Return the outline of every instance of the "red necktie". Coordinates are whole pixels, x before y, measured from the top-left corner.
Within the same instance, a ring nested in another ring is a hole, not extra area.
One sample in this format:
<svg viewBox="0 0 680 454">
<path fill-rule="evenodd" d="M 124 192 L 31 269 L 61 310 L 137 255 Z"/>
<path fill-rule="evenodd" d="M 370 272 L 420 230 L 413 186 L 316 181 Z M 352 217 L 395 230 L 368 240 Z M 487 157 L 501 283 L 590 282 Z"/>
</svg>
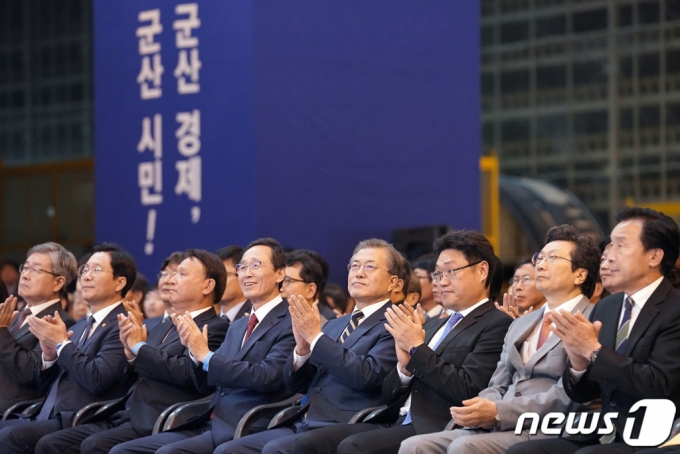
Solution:
<svg viewBox="0 0 680 454">
<path fill-rule="evenodd" d="M 247 329 L 244 339 L 243 343 L 245 344 L 245 343 L 252 333 L 259 321 L 256 316 L 254 312 L 250 317 L 248 322 Z"/>
<path fill-rule="evenodd" d="M 539 334 L 537 346 L 537 350 L 541 348 L 541 347 L 545 342 L 548 338 L 550 334 L 550 329 L 551 321 L 544 315 L 541 328 Z"/>
</svg>

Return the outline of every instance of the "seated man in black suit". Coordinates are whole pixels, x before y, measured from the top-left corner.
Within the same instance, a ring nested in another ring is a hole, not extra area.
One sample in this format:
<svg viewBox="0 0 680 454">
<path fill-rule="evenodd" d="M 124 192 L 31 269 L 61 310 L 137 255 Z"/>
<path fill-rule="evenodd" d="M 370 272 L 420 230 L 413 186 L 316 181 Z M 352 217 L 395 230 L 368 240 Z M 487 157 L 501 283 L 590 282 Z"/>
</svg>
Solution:
<svg viewBox="0 0 680 454">
<path fill-rule="evenodd" d="M 224 341 L 216 351 L 212 351 L 205 335 L 187 313 L 174 315 L 182 344 L 188 346 L 194 362 L 192 374 L 197 385 L 205 384 L 205 388 L 213 386 L 217 388 L 209 411 L 177 430 L 165 432 L 118 445 L 109 452 L 113 454 L 130 453 L 212 453 L 216 446 L 232 438 L 239 421 L 246 412 L 255 406 L 277 402 L 293 395 L 283 384 L 283 365 L 294 346 L 294 342 L 287 302 L 279 296 L 279 286 L 285 276 L 285 254 L 277 241 L 269 238 L 252 241 L 246 249 L 241 261 L 237 266 L 239 282 L 244 295 L 253 304 L 253 312 L 250 316 L 235 320 L 230 326 Z M 264 430 L 268 422 L 262 421 L 254 425 L 254 430 Z"/>
<path fill-rule="evenodd" d="M 348 288 L 357 305 L 352 314 L 328 322 L 322 329 L 317 304 L 311 307 L 301 296 L 291 296 L 289 300 L 296 346 L 286 363 L 284 379 L 287 386 L 295 392 L 306 393 L 305 404 L 300 410 L 299 421 L 292 427 L 283 427 L 265 431 L 225 443 L 217 448 L 216 453 L 290 452 L 296 439 L 305 433 L 316 434 L 319 428 L 331 425 L 344 425 L 359 410 L 382 403 L 381 387 L 385 378 L 397 363 L 393 339 L 385 328 L 385 310 L 392 305 L 388 297 L 397 284 L 401 256 L 391 245 L 380 239 L 369 239 L 358 243 L 348 266 Z M 322 432 L 318 437 L 325 438 Z"/>
<path fill-rule="evenodd" d="M 319 299 L 321 289 L 325 280 L 321 265 L 311 256 L 307 253 L 300 250 L 296 250 L 286 254 L 286 275 L 281 287 L 281 294 L 283 298 L 287 298 L 292 295 L 302 295 L 310 306 Z M 322 325 L 326 323 L 327 319 L 321 314 Z"/>
<path fill-rule="evenodd" d="M 49 390 L 44 404 L 38 415 L 31 420 L 19 419 L 0 422 L 0 452 L 20 452 L 33 453 L 36 444 L 43 436 L 61 429 L 70 427 L 76 412 L 89 403 L 121 397 L 126 393 L 128 383 L 121 382 L 118 369 L 119 363 L 124 360 L 123 346 L 120 341 L 117 316 L 125 310 L 121 302 L 136 277 L 136 266 L 133 258 L 117 245 L 105 243 L 94 248 L 94 253 L 85 265 L 79 268 L 78 275 L 81 280 L 83 298 L 90 304 L 91 314 L 73 326 L 73 331 L 68 332 L 65 324 L 57 312 L 53 317 L 48 316 L 44 318 L 28 317 L 30 331 L 39 339 L 42 351 L 42 362 L 36 365 L 36 379 L 39 386 Z"/>
<path fill-rule="evenodd" d="M 110 418 L 60 431 L 42 438 L 36 448 L 35 453 L 62 453 L 67 452 L 106 453 L 117 444 L 151 435 L 156 420 L 163 410 L 174 403 L 196 400 L 206 395 L 207 388 L 200 391 L 194 384 L 191 371 L 193 365 L 171 319 L 165 321 L 152 330 L 147 339 L 146 332 L 140 321 L 131 313 L 127 316 L 119 314 L 120 339 L 125 347 L 126 360 L 120 364 L 121 370 L 132 380 L 138 377 L 135 389 L 126 401 L 122 399 L 119 406 L 124 410 L 114 414 Z M 186 259 L 178 266 L 177 271 L 168 281 L 170 302 L 175 310 L 180 313 L 189 312 L 199 328 L 207 327 L 210 348 L 217 348 L 223 340 L 229 326 L 228 322 L 217 316 L 212 305 L 223 295 L 226 275 L 222 261 L 214 254 L 201 250 L 188 250 Z"/>
<path fill-rule="evenodd" d="M 73 254 L 57 243 L 44 243 L 32 247 L 27 254 L 26 262 L 20 266 L 21 272 L 17 293 L 27 302 L 27 308 L 11 320 L 16 306 L 16 297 L 9 297 L 0 307 L 0 413 L 4 413 L 6 409 L 18 402 L 44 397 L 45 392 L 37 387 L 35 380 L 35 367 L 41 363 L 41 352 L 38 340 L 29 330 L 27 316 L 41 317 L 53 315 L 57 310 L 68 329 L 75 323 L 61 307 L 60 297 L 65 287 L 76 277 L 77 263 Z"/>
<path fill-rule="evenodd" d="M 214 306 L 219 316 L 231 323 L 235 320 L 249 315 L 251 311 L 252 305 L 243 294 L 238 281 L 235 266 L 241 261 L 244 251 L 242 247 L 238 246 L 229 246 L 217 250 L 215 254 L 222 260 L 227 274 L 227 281 L 225 289 L 220 301 Z"/>
<path fill-rule="evenodd" d="M 170 313 L 174 313 L 170 301 L 170 288 L 168 284 L 170 279 L 176 272 L 178 265 L 188 257 L 184 251 L 176 251 L 171 254 L 162 262 L 158 276 L 158 293 L 165 306 L 165 311 L 163 315 L 149 318 L 145 318 L 143 322 L 149 332 L 159 324 L 169 319 Z"/>
<path fill-rule="evenodd" d="M 568 355 L 568 363 L 563 376 L 564 386 L 568 396 L 576 402 L 586 402 L 601 398 L 603 414 L 617 411 L 619 415 L 614 421 L 615 429 L 612 434 L 600 435 L 596 433 L 522 443 L 507 451 L 514 453 L 626 453 L 640 450 L 626 444 L 622 436 L 633 405 L 643 399 L 669 399 L 680 409 L 680 356 L 677 351 L 680 344 L 680 292 L 674 289 L 666 276 L 671 272 L 678 258 L 680 246 L 680 230 L 672 218 L 648 208 L 626 207 L 619 212 L 616 225 L 611 233 L 611 248 L 605 253 L 609 268 L 609 284 L 620 291 L 601 300 L 594 307 L 589 319 L 582 316 L 565 313 L 551 314 L 554 325 L 553 332 L 562 339 Z M 637 417 L 632 431 L 637 434 L 642 424 L 642 418 Z M 601 429 L 604 418 L 599 419 Z"/>
<path fill-rule="evenodd" d="M 442 431 L 450 419 L 449 406 L 462 406 L 462 401 L 473 398 L 486 387 L 495 369 L 502 350 L 505 334 L 513 318 L 497 310 L 487 295 L 494 276 L 503 273 L 497 266 L 491 243 L 482 235 L 472 231 L 453 231 L 439 238 L 433 246 L 438 260 L 434 278 L 441 282 L 443 306 L 455 312 L 449 319 L 435 319 L 423 326 L 409 305 L 387 309 L 388 330 L 394 335 L 398 364 L 387 377 L 382 387 L 383 396 L 390 408 L 385 412 L 399 415 L 394 427 L 382 429 L 380 424 L 357 424 L 320 428 L 312 441 L 307 434 L 300 437 L 294 447 L 294 453 L 321 452 L 364 452 L 397 453 L 402 440 L 415 435 Z M 456 268 L 455 279 L 448 270 Z"/>
</svg>

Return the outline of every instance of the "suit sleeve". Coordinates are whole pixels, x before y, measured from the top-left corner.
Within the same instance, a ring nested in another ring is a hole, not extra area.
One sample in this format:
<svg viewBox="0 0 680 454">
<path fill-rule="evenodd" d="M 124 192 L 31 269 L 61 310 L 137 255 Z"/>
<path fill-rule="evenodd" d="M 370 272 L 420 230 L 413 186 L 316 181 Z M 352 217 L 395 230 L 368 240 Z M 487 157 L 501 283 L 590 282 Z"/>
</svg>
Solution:
<svg viewBox="0 0 680 454">
<path fill-rule="evenodd" d="M 380 324 L 378 329 L 382 331 L 377 335 L 377 339 L 366 355 L 359 355 L 351 349 L 344 348 L 342 344 L 338 343 L 325 334 L 318 339 L 309 361 L 319 367 L 323 367 L 331 374 L 341 380 L 349 386 L 358 390 L 367 390 L 382 387 L 384 379 L 397 363 L 393 337 Z"/>
<path fill-rule="evenodd" d="M 291 353 L 284 366 L 284 374 L 283 378 L 286 388 L 296 393 L 306 393 L 317 371 L 317 367 L 315 365 L 311 364 L 309 360 L 296 371 L 293 370 L 293 354 Z"/>
<path fill-rule="evenodd" d="M 508 340 L 513 329 L 512 323 L 510 327 L 507 331 L 504 341 L 500 358 L 488 384 L 488 387 L 480 392 L 478 396 L 486 399 L 497 402 L 503 399 L 504 396 L 513 380 L 514 369 L 508 368 L 508 348 L 514 348 L 514 343 Z"/>
<path fill-rule="evenodd" d="M 450 401 L 462 406 L 462 401 L 476 396 L 489 385 L 489 381 L 496 368 L 496 363 L 503 349 L 505 336 L 512 319 L 505 316 L 496 318 L 486 326 L 475 342 L 472 349 L 467 355 L 461 366 L 457 367 L 443 359 L 425 344 L 418 347 L 406 367 L 408 371 L 414 374 L 418 379 Z"/>
<path fill-rule="evenodd" d="M 182 387 L 195 385 L 192 372 L 194 368 L 193 362 L 185 353 L 187 349 L 183 349 L 183 354 L 177 355 L 172 355 L 167 352 L 147 344 L 141 347 L 138 353 L 135 363 L 135 370 L 142 375 L 154 380 Z M 224 339 L 229 324 L 216 317 L 204 324 L 208 326 L 208 346 L 212 352 L 218 348 Z M 218 321 L 218 323 L 211 323 L 212 320 Z M 198 328 L 202 329 L 202 325 Z"/>
<path fill-rule="evenodd" d="M 289 315 L 278 324 L 283 326 L 271 328 L 280 330 L 266 356 L 258 361 L 239 360 L 222 355 L 217 352 L 210 359 L 207 381 L 208 385 L 217 385 L 229 387 L 247 389 L 263 393 L 278 391 L 281 387 L 284 365 L 295 345 L 295 341 L 290 324 Z M 199 365 L 194 371 L 198 382 L 204 372 Z M 226 342 L 230 340 L 228 335 Z"/>
<path fill-rule="evenodd" d="M 393 368 L 393 370 L 388 374 L 383 383 L 382 389 L 383 399 L 388 406 L 400 400 L 403 396 L 405 394 L 411 390 L 411 385 L 404 387 L 402 385 L 397 368 Z"/>
<path fill-rule="evenodd" d="M 19 344 L 9 332 L 7 328 L 0 328 L 0 364 L 5 371 L 17 382 L 26 386 L 30 386 L 36 384 L 36 376 L 35 371 L 42 367 L 41 351 L 39 342 L 37 340 L 34 348 L 30 350 L 23 347 Z"/>
<path fill-rule="evenodd" d="M 119 377 L 119 366 L 124 354 L 123 347 L 119 339 L 119 333 L 117 324 L 112 324 L 105 336 L 93 360 L 78 349 L 74 343 L 70 343 L 63 347 L 58 358 L 58 364 L 66 370 L 75 381 L 92 394 L 100 395 L 105 393 L 118 383 Z"/>
</svg>

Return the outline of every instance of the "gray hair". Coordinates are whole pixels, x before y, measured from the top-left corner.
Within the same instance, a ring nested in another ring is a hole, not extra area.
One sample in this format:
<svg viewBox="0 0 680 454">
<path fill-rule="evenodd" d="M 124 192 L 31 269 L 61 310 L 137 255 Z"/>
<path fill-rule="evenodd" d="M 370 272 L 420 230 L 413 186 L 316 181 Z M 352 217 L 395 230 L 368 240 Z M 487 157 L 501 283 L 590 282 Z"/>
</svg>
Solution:
<svg viewBox="0 0 680 454">
<path fill-rule="evenodd" d="M 370 248 L 381 249 L 385 249 L 387 253 L 388 263 L 388 270 L 390 274 L 398 276 L 400 273 L 402 257 L 400 253 L 395 249 L 393 245 L 381 239 L 372 238 L 370 239 L 363 240 L 358 243 L 353 252 L 352 257 L 353 257 L 361 250 Z"/>
<path fill-rule="evenodd" d="M 48 242 L 33 246 L 27 253 L 27 258 L 34 253 L 44 254 L 49 256 L 53 274 L 65 277 L 65 282 L 61 292 L 72 282 L 76 275 L 77 271 L 77 261 L 73 254 L 61 245 L 54 242 Z"/>
</svg>

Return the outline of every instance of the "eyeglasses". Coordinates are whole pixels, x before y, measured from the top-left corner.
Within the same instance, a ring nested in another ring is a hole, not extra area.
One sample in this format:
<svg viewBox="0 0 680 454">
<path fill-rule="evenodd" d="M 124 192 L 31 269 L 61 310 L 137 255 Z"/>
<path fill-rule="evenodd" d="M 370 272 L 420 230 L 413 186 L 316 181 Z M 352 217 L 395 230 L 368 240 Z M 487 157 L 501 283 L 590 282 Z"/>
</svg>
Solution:
<svg viewBox="0 0 680 454">
<path fill-rule="evenodd" d="M 552 264 L 553 262 L 554 264 L 555 259 L 559 259 L 571 262 L 573 262 L 572 260 L 559 256 L 552 254 L 547 257 L 543 256 L 544 255 L 539 255 L 539 253 L 535 253 L 532 258 L 532 263 L 536 266 L 537 266 L 545 260 L 547 259 L 548 263 Z"/>
<path fill-rule="evenodd" d="M 291 282 L 294 282 L 309 283 L 301 279 L 294 278 L 287 276 L 286 276 L 282 282 L 283 287 L 284 286 L 288 286 Z"/>
<path fill-rule="evenodd" d="M 431 274 L 432 279 L 436 282 L 440 282 L 445 276 L 448 281 L 456 278 L 456 272 L 464 269 L 478 264 L 482 262 L 482 260 L 477 261 L 464 266 L 453 269 L 449 269 L 444 271 L 437 271 Z"/>
<path fill-rule="evenodd" d="M 366 274 L 370 274 L 374 273 L 377 269 L 383 270 L 391 274 L 389 270 L 382 268 L 376 266 L 371 264 L 363 264 L 363 265 L 358 262 L 352 262 L 347 265 L 347 271 L 354 273 L 358 273 L 362 268 Z"/>
<path fill-rule="evenodd" d="M 78 268 L 78 277 L 81 278 L 89 273 L 92 273 L 92 276 L 96 277 L 99 273 L 104 272 L 109 272 L 113 274 L 113 271 L 108 270 L 104 270 L 101 266 L 97 265 L 91 267 L 87 265 L 83 265 Z"/>
<path fill-rule="evenodd" d="M 177 274 L 177 271 L 160 271 L 157 276 L 158 280 L 165 279 L 169 279 L 173 277 Z"/>
<path fill-rule="evenodd" d="M 235 265 L 236 272 L 237 274 L 243 271 L 245 271 L 249 268 L 252 271 L 257 271 L 261 268 L 263 264 L 268 263 L 266 262 L 258 261 L 254 261 L 247 265 L 238 263 L 240 264 Z"/>
<path fill-rule="evenodd" d="M 32 276 L 37 276 L 40 272 L 50 274 L 57 277 L 61 276 L 61 275 L 36 267 L 31 267 L 25 264 L 21 264 L 19 267 L 19 271 L 21 275 L 25 272 L 24 271 L 28 272 Z"/>
<path fill-rule="evenodd" d="M 519 278 L 513 278 L 512 285 L 513 283 L 513 286 L 519 285 L 520 281 L 525 285 L 529 285 L 531 281 L 532 283 L 533 278 L 529 275 L 524 275 Z"/>
</svg>

